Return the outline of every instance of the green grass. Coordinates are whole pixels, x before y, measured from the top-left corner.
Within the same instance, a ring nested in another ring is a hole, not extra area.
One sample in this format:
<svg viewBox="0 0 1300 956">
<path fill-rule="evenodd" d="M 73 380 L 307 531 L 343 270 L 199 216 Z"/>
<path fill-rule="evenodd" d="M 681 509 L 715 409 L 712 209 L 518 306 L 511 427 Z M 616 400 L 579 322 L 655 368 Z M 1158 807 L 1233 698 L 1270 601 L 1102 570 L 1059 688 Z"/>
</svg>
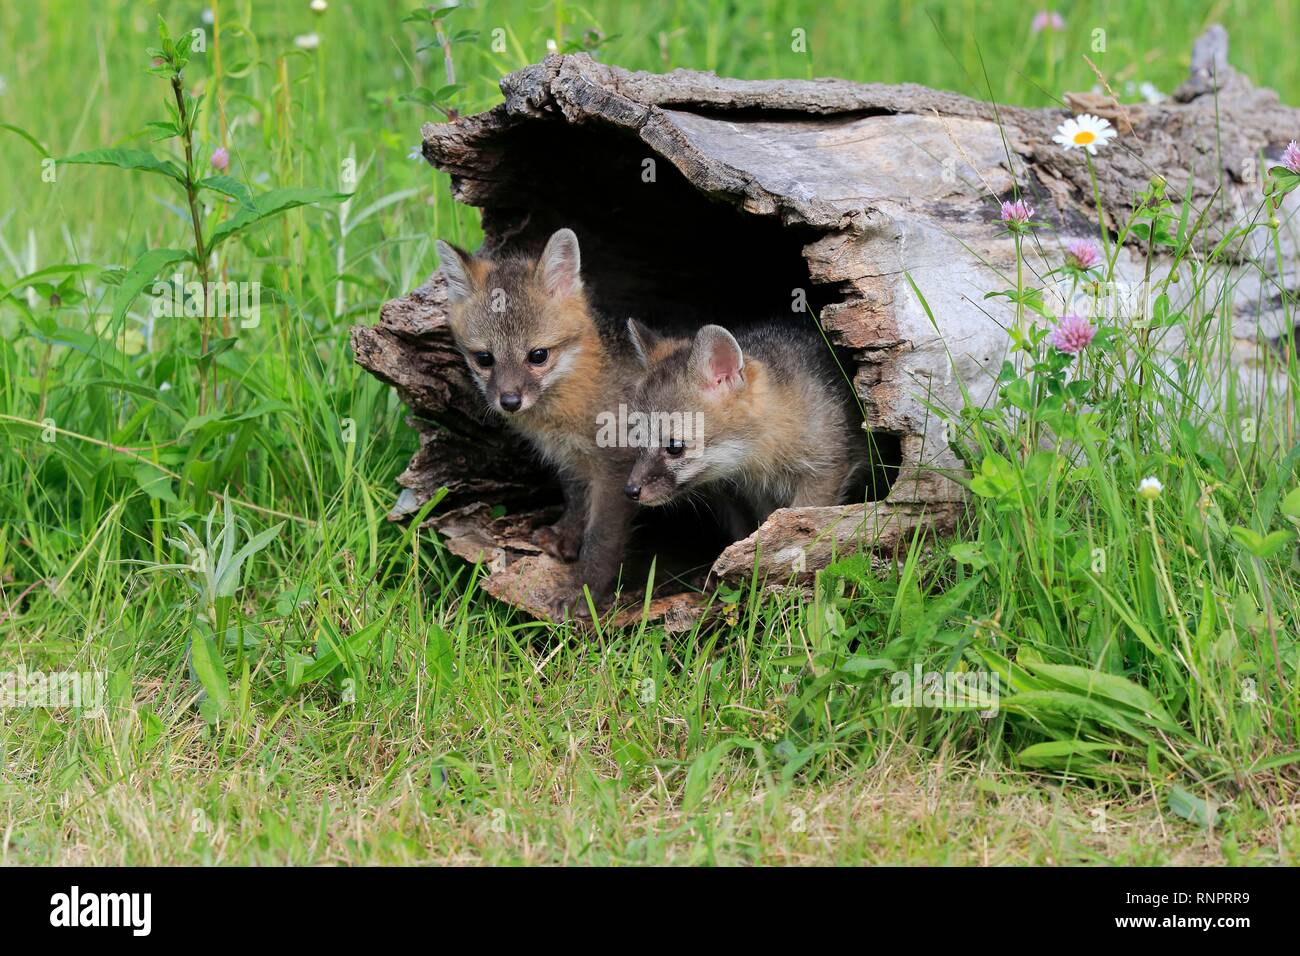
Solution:
<svg viewBox="0 0 1300 956">
<path fill-rule="evenodd" d="M 1096 349 L 1085 368 L 1099 433 L 1082 459 L 1056 448 L 1029 455 L 1039 429 L 1063 427 L 1046 399 L 1058 367 L 1021 368 L 1030 411 L 961 422 L 982 476 L 959 564 L 940 545 L 881 571 L 849 560 L 822 578 L 811 600 L 741 594 L 729 624 L 671 638 L 654 626 L 592 637 L 530 621 L 478 591 L 475 572 L 430 537 L 382 521 L 415 439 L 393 394 L 353 366 L 346 331 L 434 270 L 433 239 L 477 243 L 477 213 L 451 203 L 447 178 L 406 157 L 433 111 L 399 96 L 443 84 L 440 52 L 419 53 L 429 29 L 401 23 L 402 8 L 337 0 L 319 17 L 300 4 L 223 2 L 220 87 L 211 42 L 184 73 L 200 104 L 195 153 L 204 161 L 228 133 L 232 175 L 261 192 L 276 187 L 342 188 L 345 160 L 360 172 L 352 202 L 294 210 L 220 248 L 219 271 L 263 284 L 262 322 L 204 361 L 197 322 L 150 318 L 144 298 L 114 325 L 115 274 L 149 248 L 189 248 L 192 228 L 183 194 L 161 176 L 68 165 L 45 183 L 37 146 L 0 128 L 0 180 L 10 185 L 0 219 L 0 397 L 0 668 L 107 674 L 104 715 L 35 707 L 0 710 L 0 860 L 6 863 L 491 862 L 807 863 L 1292 862 L 1297 855 L 1297 582 L 1293 545 L 1256 559 L 1231 529 L 1288 530 L 1281 502 L 1296 485 L 1295 362 L 1287 395 L 1266 406 L 1233 391 L 1207 402 L 1196 393 L 1229 343 L 1203 332 L 1222 307 L 1201 242 L 1180 250 L 1183 277 L 1201 292 L 1179 322 L 1197 334 L 1184 380 L 1164 378 L 1147 356 Z M 1147 80 L 1168 93 L 1184 76 L 1192 38 L 1213 19 L 1229 26 L 1235 66 L 1300 103 L 1294 3 L 1071 3 L 1066 34 L 1030 37 L 1028 12 L 995 2 L 858 4 L 680 2 L 487 4 L 456 12 L 448 24 L 480 33 L 454 45 L 461 113 L 493 106 L 499 77 L 596 28 L 602 60 L 639 69 L 703 68 L 743 77 L 835 75 L 863 81 L 918 82 L 1018 104 L 1044 105 L 1095 82 L 1079 54 L 1088 52 L 1116 87 Z M 144 124 L 163 117 L 168 83 L 145 72 L 160 12 L 176 33 L 199 24 L 200 5 L 54 2 L 0 8 L 0 122 L 25 130 L 56 157 L 102 147 L 151 148 Z M 890 706 L 889 670 L 1009 667 L 1020 668 L 998 714 Z M 248 561 L 234 593 L 206 592 L 177 539 L 216 537 L 225 519 L 214 493 L 228 493 L 240 541 L 284 524 Z M 1144 475 L 1160 475 L 1165 491 L 1149 509 L 1134 493 Z M 217 384 L 200 413 L 201 367 Z M 298 51 L 293 38 L 314 30 L 320 47 Z M 794 29 L 806 30 L 808 54 L 790 50 Z M 1093 53 L 1092 30 L 1106 30 L 1106 53 Z M 1146 693 L 1169 718 L 1152 722 Z"/>
</svg>

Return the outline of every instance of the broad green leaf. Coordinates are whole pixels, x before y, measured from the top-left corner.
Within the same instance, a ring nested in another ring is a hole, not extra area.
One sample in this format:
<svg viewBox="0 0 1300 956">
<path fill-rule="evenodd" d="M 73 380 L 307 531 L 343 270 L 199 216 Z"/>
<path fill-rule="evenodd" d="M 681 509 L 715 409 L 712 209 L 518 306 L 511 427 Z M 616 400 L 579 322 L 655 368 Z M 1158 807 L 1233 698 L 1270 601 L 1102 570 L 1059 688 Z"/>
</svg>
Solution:
<svg viewBox="0 0 1300 956">
<path fill-rule="evenodd" d="M 43 268 L 16 279 L 12 284 L 6 287 L 0 286 L 0 296 L 12 290 L 19 290 L 35 283 L 39 280 L 47 277 L 94 273 L 100 270 L 100 266 L 93 264 L 61 264 Z"/>
<path fill-rule="evenodd" d="M 251 206 L 240 210 L 237 214 L 219 225 L 213 230 L 208 244 L 209 250 L 216 248 L 219 244 L 265 219 L 302 206 L 321 202 L 347 199 L 350 195 L 320 188 L 285 188 L 274 190 L 254 197 Z"/>
<path fill-rule="evenodd" d="M 978 571 L 989 566 L 990 562 L 984 552 L 983 547 L 979 542 L 959 542 L 949 546 L 949 554 L 956 562 L 969 566 Z"/>
<path fill-rule="evenodd" d="M 62 326 L 57 326 L 52 329 L 33 331 L 32 336 L 42 344 L 67 347 L 88 355 L 93 355 L 102 350 L 102 339 L 88 333 L 83 330 Z"/>
<path fill-rule="evenodd" d="M 979 473 L 971 479 L 971 490 L 980 497 L 999 498 L 1011 492 L 1016 483 L 1016 477 L 1010 462 L 993 452 L 981 460 Z"/>
<path fill-rule="evenodd" d="M 840 674 L 852 677 L 858 677 L 879 671 L 893 671 L 897 669 L 897 665 L 892 661 L 881 658 L 872 658 L 864 656 L 853 656 L 844 661 L 838 668 Z"/>
<path fill-rule="evenodd" d="M 1285 516 L 1294 519 L 1300 519 L 1300 487 L 1298 487 L 1287 494 L 1283 499 L 1280 505 L 1280 509 Z"/>
<path fill-rule="evenodd" d="M 1206 828 L 1213 828 L 1217 822 L 1218 810 L 1214 804 L 1196 796 L 1180 785 L 1174 785 L 1169 792 L 1168 801 L 1169 808 L 1175 815 Z"/>
<path fill-rule="evenodd" d="M 243 182 L 228 175 L 218 175 L 202 180 L 196 184 L 201 189 L 206 189 L 217 192 L 235 199 L 245 208 L 250 209 L 254 208 L 253 198 L 250 190 Z"/>
<path fill-rule="evenodd" d="M 413 102 L 426 106 L 431 105 L 434 101 L 434 96 L 431 90 L 421 85 L 414 90 L 403 94 L 399 97 L 399 101 L 408 102 Z"/>
<path fill-rule="evenodd" d="M 286 682 L 290 688 L 295 688 L 304 682 L 304 676 L 306 669 L 314 661 L 310 656 L 297 651 L 289 650 L 286 656 L 285 666 Z"/>
<path fill-rule="evenodd" d="M 152 282 L 160 271 L 168 265 L 193 258 L 188 251 L 177 249 L 158 249 L 147 251 L 137 259 L 123 278 L 115 294 L 114 300 L 113 321 L 115 325 L 123 319 L 128 309 L 143 289 Z"/>
<path fill-rule="evenodd" d="M 1272 181 L 1268 192 L 1276 200 L 1300 186 L 1300 175 L 1285 166 L 1274 166 L 1269 171 Z"/>
<path fill-rule="evenodd" d="M 215 718 L 225 713 L 230 703 L 229 680 L 213 638 L 197 630 L 193 633 L 191 645 L 191 660 L 194 671 L 207 696 L 207 702 L 211 702 L 211 706 L 205 715 L 215 722 Z"/>
<path fill-rule="evenodd" d="M 148 151 L 132 149 L 98 149 L 83 152 L 56 160 L 60 164 L 77 164 L 108 165 L 123 169 L 159 173 L 184 185 L 185 179 L 183 171 L 172 161 L 159 159 Z"/>
<path fill-rule="evenodd" d="M 171 478 L 159 469 L 147 463 L 141 463 L 134 469 L 133 476 L 138 486 L 150 497 L 176 504 L 178 500 L 171 487 Z"/>
<path fill-rule="evenodd" d="M 257 534 L 251 539 L 227 562 L 223 562 L 216 584 L 215 593 L 219 596 L 233 596 L 239 584 L 241 569 L 247 559 L 266 547 L 279 533 L 285 522 L 281 521 Z"/>
<path fill-rule="evenodd" d="M 162 737 L 165 730 L 165 726 L 160 718 L 150 708 L 143 706 L 137 710 L 140 727 L 142 749 L 146 751 L 152 750 Z"/>
<path fill-rule="evenodd" d="M 985 648 L 973 647 L 967 651 L 978 661 L 984 664 L 998 676 L 1002 686 L 1017 691 L 1045 689 L 1045 683 L 1031 674 L 1021 663 L 1012 661 L 994 651 Z"/>
<path fill-rule="evenodd" d="M 1265 559 L 1272 557 L 1281 552 L 1292 539 L 1292 532 L 1284 530 L 1275 531 L 1265 535 L 1244 527 L 1236 526 L 1229 529 L 1230 533 L 1237 542 L 1256 558 Z"/>
<path fill-rule="evenodd" d="M 280 401 L 269 400 L 262 402 L 242 413 L 221 415 L 213 413 L 193 416 L 187 420 L 180 432 L 182 436 L 194 431 L 213 425 L 218 426 L 212 430 L 219 432 L 232 431 L 237 423 L 252 420 L 275 412 L 290 411 L 292 407 Z"/>
<path fill-rule="evenodd" d="M 1109 743 L 1068 740 L 1066 741 L 1048 741 L 1032 745 L 1019 752 L 1018 759 L 1023 766 L 1028 767 L 1050 769 L 1061 769 L 1081 762 L 1085 764 L 1096 762 L 1106 753 L 1125 749 Z"/>
<path fill-rule="evenodd" d="M 1028 670 L 1041 678 L 1047 678 L 1069 689 L 1118 703 L 1137 711 L 1170 729 L 1176 728 L 1175 722 L 1148 690 L 1118 675 L 1103 673 L 1078 666 L 1054 664 L 1025 660 L 1022 665 Z"/>
<path fill-rule="evenodd" d="M 1104 727 L 1119 731 L 1144 742 L 1152 738 L 1132 721 L 1131 711 L 1123 711 L 1100 699 L 1060 690 L 1028 690 L 1000 700 L 1000 708 L 1006 711 L 1023 715 L 1049 726 L 1058 725 L 1063 718 L 1072 724 L 1080 720 L 1092 720 Z"/>
<path fill-rule="evenodd" d="M 174 123 L 167 121 L 152 121 L 146 124 L 146 128 L 150 129 L 154 133 L 151 137 L 151 142 L 158 142 L 179 136 L 180 132 Z"/>
</svg>

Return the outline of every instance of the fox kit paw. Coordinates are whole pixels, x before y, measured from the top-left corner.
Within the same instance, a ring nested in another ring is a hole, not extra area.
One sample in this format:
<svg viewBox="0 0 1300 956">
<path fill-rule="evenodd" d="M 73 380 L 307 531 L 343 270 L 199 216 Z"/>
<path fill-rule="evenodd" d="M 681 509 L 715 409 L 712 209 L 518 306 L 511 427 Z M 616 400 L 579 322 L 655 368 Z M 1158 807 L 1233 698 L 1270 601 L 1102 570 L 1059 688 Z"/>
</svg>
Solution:
<svg viewBox="0 0 1300 956">
<path fill-rule="evenodd" d="M 569 620 L 586 623 L 591 621 L 591 609 L 585 592 L 580 591 L 575 594 L 568 594 L 556 598 L 549 603 L 548 608 L 551 619 L 557 623 Z M 593 594 L 592 599 L 598 614 L 607 602 L 602 596 Z"/>
<path fill-rule="evenodd" d="M 589 612 L 586 612 L 586 602 L 585 595 L 577 595 L 567 594 L 563 596 L 556 597 L 547 603 L 548 615 L 554 623 L 561 623 L 568 620 L 575 620 L 579 618 L 578 609 L 582 608 L 584 612 L 584 617 L 589 617 Z"/>
<path fill-rule="evenodd" d="M 582 532 L 580 528 L 566 527 L 562 523 L 538 528 L 532 535 L 532 542 L 542 548 L 545 553 L 558 560 L 571 563 L 578 559 L 582 540 Z"/>
</svg>

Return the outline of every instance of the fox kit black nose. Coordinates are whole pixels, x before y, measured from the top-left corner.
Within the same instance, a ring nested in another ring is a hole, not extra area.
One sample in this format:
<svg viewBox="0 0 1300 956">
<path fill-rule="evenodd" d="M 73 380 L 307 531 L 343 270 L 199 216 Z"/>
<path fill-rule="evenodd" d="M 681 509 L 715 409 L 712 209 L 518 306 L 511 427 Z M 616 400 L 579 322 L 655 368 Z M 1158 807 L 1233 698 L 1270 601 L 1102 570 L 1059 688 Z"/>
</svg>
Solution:
<svg viewBox="0 0 1300 956">
<path fill-rule="evenodd" d="M 640 485 L 632 483 L 628 483 L 624 488 L 624 492 L 627 497 L 632 500 L 638 500 L 642 490 Z"/>
<path fill-rule="evenodd" d="M 518 410 L 522 403 L 522 399 L 519 393 L 504 393 L 499 396 L 499 403 L 502 409 L 507 412 L 514 412 Z"/>
</svg>

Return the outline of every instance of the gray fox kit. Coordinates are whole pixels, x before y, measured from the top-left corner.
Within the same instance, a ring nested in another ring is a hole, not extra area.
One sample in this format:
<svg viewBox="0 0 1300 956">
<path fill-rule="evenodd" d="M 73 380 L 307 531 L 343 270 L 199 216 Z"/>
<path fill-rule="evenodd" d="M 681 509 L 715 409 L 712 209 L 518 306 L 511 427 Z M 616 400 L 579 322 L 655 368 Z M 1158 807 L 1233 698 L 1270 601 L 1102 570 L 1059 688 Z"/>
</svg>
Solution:
<svg viewBox="0 0 1300 956">
<path fill-rule="evenodd" d="M 566 501 L 565 513 L 555 525 L 539 530 L 534 540 L 549 553 L 566 561 L 578 560 L 578 590 L 551 608 L 557 616 L 585 609 L 580 586 L 585 583 L 597 602 L 609 597 L 624 553 L 635 504 L 622 492 L 635 449 L 597 446 L 597 417 L 629 398 L 642 369 L 623 331 L 606 326 L 590 309 L 581 280 L 579 244 L 573 231 L 561 228 L 549 239 L 539 259 L 511 255 L 492 260 L 476 258 L 440 240 L 436 245 L 448 287 L 450 329 L 488 406 L 531 443 L 560 474 Z"/>
<path fill-rule="evenodd" d="M 777 508 L 839 504 L 850 489 L 854 478 L 868 466 L 868 440 L 842 375 L 826 344 L 813 332 L 786 321 L 772 321 L 740 329 L 735 335 L 717 324 L 700 328 L 693 341 L 666 342 L 640 324 L 630 323 L 631 334 L 646 371 L 635 395 L 634 406 L 664 422 L 657 441 L 641 447 L 627 480 L 625 495 L 643 505 L 657 506 L 710 486 L 717 491 L 730 485 L 752 513 L 749 531 Z"/>
</svg>

